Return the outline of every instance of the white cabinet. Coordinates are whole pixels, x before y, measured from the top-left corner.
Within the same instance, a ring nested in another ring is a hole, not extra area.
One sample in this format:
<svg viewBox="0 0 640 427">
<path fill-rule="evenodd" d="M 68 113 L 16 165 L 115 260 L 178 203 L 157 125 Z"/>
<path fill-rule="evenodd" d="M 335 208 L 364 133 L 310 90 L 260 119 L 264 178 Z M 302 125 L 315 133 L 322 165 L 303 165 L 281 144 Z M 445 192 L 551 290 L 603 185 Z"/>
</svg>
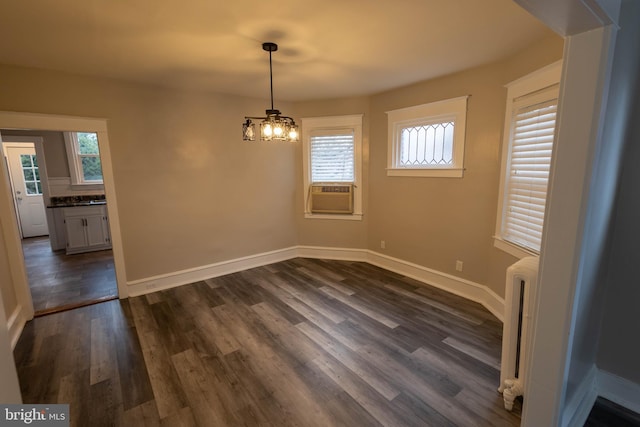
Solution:
<svg viewBox="0 0 640 427">
<path fill-rule="evenodd" d="M 80 207 L 64 208 L 64 220 L 66 232 L 66 253 L 68 254 L 107 249 L 111 248 L 111 244 L 106 209 L 104 206 L 84 206 Z"/>
</svg>

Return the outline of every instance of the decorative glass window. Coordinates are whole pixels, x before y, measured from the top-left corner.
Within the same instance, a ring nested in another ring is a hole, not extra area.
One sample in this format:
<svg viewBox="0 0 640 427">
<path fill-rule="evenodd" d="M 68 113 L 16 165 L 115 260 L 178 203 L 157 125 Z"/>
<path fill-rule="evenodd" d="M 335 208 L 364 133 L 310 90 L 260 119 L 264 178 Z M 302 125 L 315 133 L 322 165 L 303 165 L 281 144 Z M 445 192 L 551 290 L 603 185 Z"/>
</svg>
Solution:
<svg viewBox="0 0 640 427">
<path fill-rule="evenodd" d="M 102 184 L 103 180 L 97 134 L 90 132 L 64 132 L 72 184 Z"/>
<path fill-rule="evenodd" d="M 21 154 L 20 157 L 23 174 L 27 195 L 42 195 L 42 189 L 36 155 L 26 154 Z"/>
<path fill-rule="evenodd" d="M 425 176 L 462 177 L 466 120 L 467 96 L 458 98 L 391 111 L 387 112 L 388 116 L 389 140 L 388 165 L 387 175 L 392 176 Z"/>
<path fill-rule="evenodd" d="M 453 162 L 453 144 L 454 124 L 453 120 L 426 125 L 403 127 L 400 131 L 400 155 L 398 161 L 399 167 L 425 167 L 443 165 L 451 165 Z"/>
</svg>

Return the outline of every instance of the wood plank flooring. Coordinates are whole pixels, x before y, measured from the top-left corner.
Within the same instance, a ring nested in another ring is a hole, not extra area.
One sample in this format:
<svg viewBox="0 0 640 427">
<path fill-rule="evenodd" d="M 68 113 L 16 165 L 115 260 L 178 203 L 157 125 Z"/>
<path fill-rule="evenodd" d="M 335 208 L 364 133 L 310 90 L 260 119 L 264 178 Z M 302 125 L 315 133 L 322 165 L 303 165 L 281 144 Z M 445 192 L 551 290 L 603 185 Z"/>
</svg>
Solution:
<svg viewBox="0 0 640 427">
<path fill-rule="evenodd" d="M 640 427 L 640 414 L 635 413 L 615 403 L 601 397 L 599 397 L 596 401 L 591 411 L 588 419 L 584 426 L 585 427 Z"/>
<path fill-rule="evenodd" d="M 504 426 L 519 426 L 519 403 L 513 413 L 505 411 L 498 391 L 501 323 L 479 305 L 365 263 L 300 258 L 126 300 L 107 302 L 35 319 L 27 325 L 15 351 L 23 397 L 26 403 L 70 403 L 72 426 Z"/>
<path fill-rule="evenodd" d="M 52 252 L 48 237 L 24 238 L 22 244 L 29 284 L 35 310 L 37 316 L 107 300 L 118 298 L 112 250 L 98 251 L 71 255 L 67 255 L 62 251 Z"/>
</svg>

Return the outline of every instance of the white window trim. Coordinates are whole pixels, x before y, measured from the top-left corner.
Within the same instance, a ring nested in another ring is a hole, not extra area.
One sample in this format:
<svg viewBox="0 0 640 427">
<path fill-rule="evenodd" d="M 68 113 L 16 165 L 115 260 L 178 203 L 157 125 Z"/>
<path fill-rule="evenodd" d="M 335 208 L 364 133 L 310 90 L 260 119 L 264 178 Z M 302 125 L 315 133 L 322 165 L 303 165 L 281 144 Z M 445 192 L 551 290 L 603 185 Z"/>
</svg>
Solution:
<svg viewBox="0 0 640 427">
<path fill-rule="evenodd" d="M 72 187 L 77 186 L 76 188 L 80 187 L 87 190 L 94 189 L 98 190 L 103 188 L 104 180 L 86 181 L 83 179 L 83 175 L 77 153 L 78 152 L 77 139 L 77 132 L 63 132 L 70 174 L 71 183 Z"/>
<path fill-rule="evenodd" d="M 362 220 L 363 213 L 362 210 L 362 122 L 363 114 L 356 115 L 334 116 L 307 118 L 301 118 L 302 128 L 303 175 L 304 195 L 304 218 L 309 219 L 352 220 Z M 321 130 L 335 129 L 352 129 L 354 136 L 354 210 L 353 214 L 315 214 L 308 211 L 308 192 L 311 182 L 310 153 L 310 139 L 313 130 Z"/>
<path fill-rule="evenodd" d="M 507 89 L 507 100 L 503 134 L 502 149 L 501 171 L 495 233 L 494 237 L 494 247 L 521 259 L 527 256 L 538 256 L 539 253 L 525 248 L 503 239 L 501 233 L 502 226 L 506 179 L 506 168 L 509 156 L 509 149 L 513 108 L 514 104 L 520 97 L 531 94 L 554 85 L 559 84 L 561 76 L 562 66 L 562 59 L 505 85 Z"/>
<path fill-rule="evenodd" d="M 464 167 L 464 152 L 466 124 L 467 102 L 469 95 L 395 110 L 386 112 L 388 116 L 388 141 L 387 176 L 441 177 L 463 177 Z M 455 124 L 453 147 L 453 165 L 432 165 L 416 168 L 398 167 L 397 163 L 400 147 L 399 135 L 402 128 L 413 125 L 436 123 L 440 123 L 447 120 L 453 120 Z"/>
</svg>

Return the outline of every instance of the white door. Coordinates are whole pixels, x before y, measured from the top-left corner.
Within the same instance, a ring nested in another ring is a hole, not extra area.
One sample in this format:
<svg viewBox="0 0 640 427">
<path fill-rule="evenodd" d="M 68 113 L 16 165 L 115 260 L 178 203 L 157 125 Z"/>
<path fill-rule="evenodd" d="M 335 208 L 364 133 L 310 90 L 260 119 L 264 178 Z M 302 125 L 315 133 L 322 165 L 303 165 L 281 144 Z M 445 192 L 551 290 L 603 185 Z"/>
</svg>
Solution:
<svg viewBox="0 0 640 427">
<path fill-rule="evenodd" d="M 23 238 L 47 235 L 49 234 L 48 230 L 45 207 L 42 195 L 42 186 L 34 147 L 12 147 L 10 146 L 6 148 L 6 153 L 13 186 L 14 195 Z"/>
</svg>

